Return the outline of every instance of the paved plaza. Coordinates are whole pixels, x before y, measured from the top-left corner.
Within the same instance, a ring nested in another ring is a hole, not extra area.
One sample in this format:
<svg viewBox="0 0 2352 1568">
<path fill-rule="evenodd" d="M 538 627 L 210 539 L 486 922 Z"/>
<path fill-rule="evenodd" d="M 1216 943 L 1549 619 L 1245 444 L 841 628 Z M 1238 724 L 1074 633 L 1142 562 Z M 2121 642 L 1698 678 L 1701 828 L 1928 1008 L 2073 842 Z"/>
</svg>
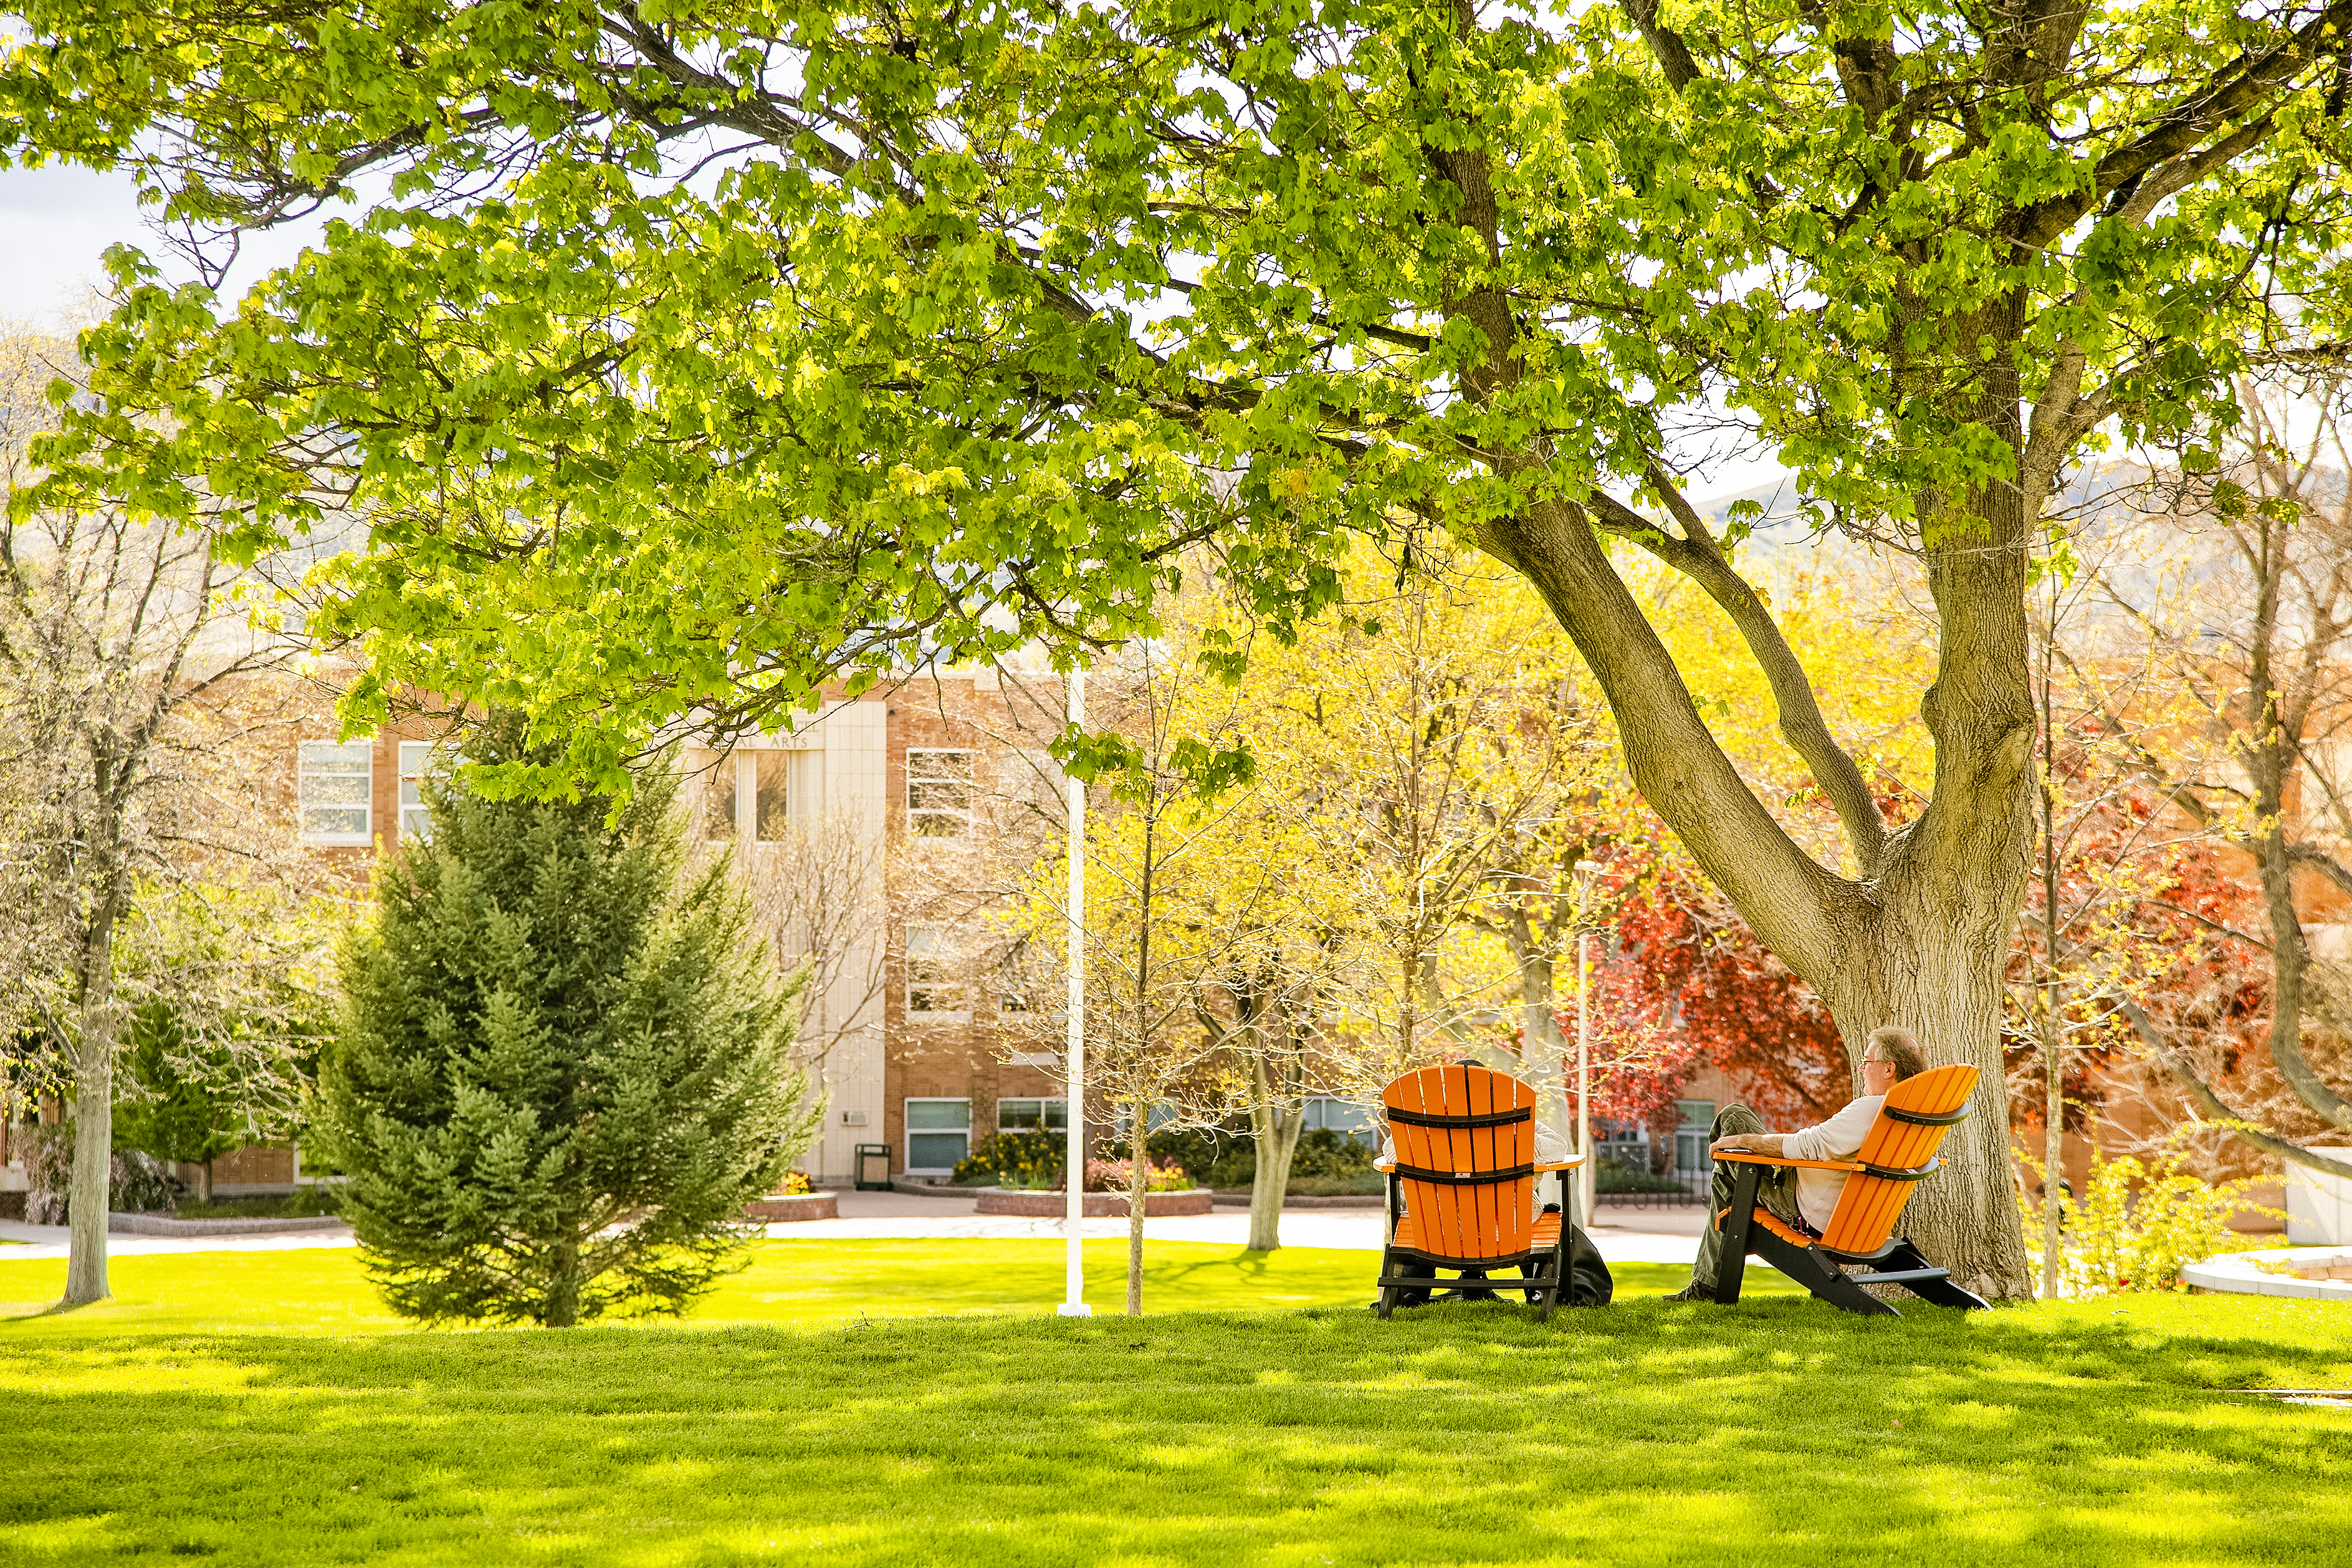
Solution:
<svg viewBox="0 0 2352 1568">
<path fill-rule="evenodd" d="M 976 1215 L 974 1197 L 842 1191 L 835 1219 L 770 1225 L 766 1232 L 776 1238 L 1057 1238 L 1065 1235 L 1061 1220 Z M 1702 1222 L 1704 1208 L 1696 1204 L 1668 1209 L 1603 1206 L 1590 1232 L 1606 1260 L 1621 1263 L 1688 1262 Z M 109 1255 L 124 1256 L 225 1250 L 269 1250 L 350 1247 L 355 1244 L 348 1229 L 289 1234 L 180 1237 L 110 1235 Z M 1292 1209 L 1282 1215 L 1281 1236 L 1286 1247 L 1378 1250 L 1381 1244 L 1381 1213 L 1375 1209 Z M 1248 1215 L 1242 1208 L 1221 1208 L 1208 1215 L 1147 1218 L 1146 1237 L 1155 1239 L 1243 1245 L 1247 1239 Z M 0 1220 L 0 1258 L 64 1258 L 67 1253 L 67 1229 Z M 1129 1228 L 1124 1217 L 1084 1220 L 1084 1236 L 1103 1238 L 1124 1237 Z"/>
</svg>

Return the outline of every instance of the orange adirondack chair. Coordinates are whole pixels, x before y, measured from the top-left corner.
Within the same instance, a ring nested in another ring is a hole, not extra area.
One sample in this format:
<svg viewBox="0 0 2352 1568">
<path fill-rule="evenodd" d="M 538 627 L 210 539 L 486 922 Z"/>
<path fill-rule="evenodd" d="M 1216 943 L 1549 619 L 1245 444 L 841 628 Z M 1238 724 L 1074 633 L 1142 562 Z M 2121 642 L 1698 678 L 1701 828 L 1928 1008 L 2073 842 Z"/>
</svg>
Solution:
<svg viewBox="0 0 2352 1568">
<path fill-rule="evenodd" d="M 1380 1318 L 1388 1319 L 1404 1291 L 1447 1288 L 1523 1289 L 1545 1321 L 1567 1289 L 1570 1173 L 1582 1159 L 1538 1163 L 1534 1158 L 1536 1093 L 1526 1083 L 1482 1066 L 1458 1065 L 1423 1069 L 1395 1080 L 1382 1093 L 1395 1150 L 1394 1163 L 1387 1164 L 1387 1225 L 1377 1308 Z M 1436 1270 L 1487 1269 L 1518 1265 L 1523 1278 L 1507 1284 L 1438 1279 Z M 1538 1173 L 1559 1173 L 1561 1212 L 1537 1215 L 1533 1200 Z"/>
<path fill-rule="evenodd" d="M 1753 1252 L 1826 1301 L 1855 1314 L 1900 1315 L 1894 1307 L 1862 1289 L 1868 1284 L 1901 1285 L 1927 1301 L 1966 1309 L 1985 1309 L 1989 1303 L 1949 1280 L 1948 1270 L 1933 1266 L 1908 1239 L 1892 1235 L 1914 1185 L 1941 1165 L 1937 1152 L 1949 1127 L 1968 1116 L 1966 1103 L 1979 1077 L 1976 1067 L 1955 1065 L 1928 1069 L 1894 1086 L 1853 1161 L 1811 1161 L 1735 1152 L 1716 1156 L 1741 1165 L 1729 1208 L 1714 1221 L 1725 1235 L 1715 1300 L 1726 1305 L 1738 1300 L 1747 1255 Z M 1754 1202 L 1763 1170 L 1769 1165 L 1851 1171 L 1831 1220 L 1819 1237 L 1808 1236 Z M 1839 1265 L 1860 1265 L 1864 1271 L 1848 1274 Z"/>
</svg>

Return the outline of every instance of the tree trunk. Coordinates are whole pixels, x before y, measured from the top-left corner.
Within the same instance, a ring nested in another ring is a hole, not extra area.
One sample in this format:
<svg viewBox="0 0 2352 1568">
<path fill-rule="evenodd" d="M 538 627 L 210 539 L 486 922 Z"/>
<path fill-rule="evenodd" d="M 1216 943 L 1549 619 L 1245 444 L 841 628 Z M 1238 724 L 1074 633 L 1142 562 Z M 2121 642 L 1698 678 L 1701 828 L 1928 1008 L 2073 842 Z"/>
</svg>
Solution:
<svg viewBox="0 0 2352 1568">
<path fill-rule="evenodd" d="M 1524 1078 L 1536 1091 L 1538 1126 L 1572 1146 L 1575 1142 L 1574 1112 L 1569 1098 L 1569 1042 L 1559 1023 L 1554 966 L 1549 954 L 1530 940 L 1515 954 L 1519 971 L 1522 1038 L 1521 1062 Z"/>
<path fill-rule="evenodd" d="M 549 1288 L 542 1325 L 551 1328 L 570 1328 L 577 1324 L 581 1285 L 581 1260 L 577 1244 L 567 1242 L 560 1247 Z"/>
<path fill-rule="evenodd" d="M 1285 1062 L 1286 1082 L 1278 1087 L 1263 1055 L 1253 1062 L 1254 1078 L 1251 1113 L 1255 1155 L 1251 1198 L 1248 1249 L 1267 1252 L 1280 1248 L 1279 1222 L 1296 1151 L 1303 1129 L 1304 1112 L 1296 1079 L 1298 1075 L 1297 1059 Z"/>
<path fill-rule="evenodd" d="M 1131 1317 L 1142 1316 L 1142 1277 L 1144 1252 L 1144 1227 L 1148 1206 L 1150 1160 L 1148 1150 L 1148 1102 L 1138 1099 L 1133 1107 L 1134 1120 L 1130 1142 L 1129 1210 L 1127 1302 L 1127 1314 Z"/>
<path fill-rule="evenodd" d="M 69 1257 L 64 1304 L 83 1306 L 110 1297 L 106 1246 L 110 1204 L 112 1082 L 119 1023 L 111 983 L 112 908 L 102 902 L 92 917 L 83 952 L 76 1067 L 75 1139 L 69 1190 Z"/>
<path fill-rule="evenodd" d="M 1572 502 L 1547 499 L 1476 524 L 1479 547 L 1530 580 L 1571 638 L 1616 715 L 1628 770 L 1640 791 L 1759 937 L 1825 999 L 1853 1063 L 1873 1028 L 1897 1024 L 1917 1033 L 1930 1063 L 1967 1062 L 1981 1071 L 1971 1116 L 1946 1139 L 1943 1171 L 1911 1198 L 1903 1228 L 1965 1286 L 1991 1300 L 2031 1300 L 2032 1288 L 2009 1173 L 2007 1110 L 1998 1029 L 2005 961 L 2030 868 L 2032 719 L 2024 594 L 2033 508 L 2015 485 L 1994 483 L 1962 496 L 1919 496 L 1928 584 L 1939 614 L 1938 675 L 1921 705 L 1935 747 L 1935 787 L 1925 813 L 1887 837 L 1879 862 L 1852 880 L 1819 864 L 1772 818 L 1700 717 L 1672 658 L 1613 567 L 1587 512 Z M 1997 354 L 1973 392 L 1976 417 L 2020 448 L 2015 372 Z M 2019 341 L 2019 300 L 1992 304 L 1979 321 L 1938 324 L 1951 343 Z"/>
<path fill-rule="evenodd" d="M 1929 1066 L 1966 1062 L 1980 1070 L 1969 1118 L 1951 1128 L 1941 1148 L 1942 1170 L 1915 1187 L 1898 1226 L 1962 1285 L 1989 1300 L 2030 1300 L 2033 1293 L 2011 1173 L 2007 1095 L 1999 1026 L 2011 919 L 2007 910 L 1986 899 L 1971 907 L 1939 878 L 1901 874 L 1885 879 L 1884 901 L 1877 908 L 1857 905 L 1848 961 L 1824 974 L 1807 976 L 1828 1002 L 1851 1060 L 1858 1062 L 1872 1029 L 1893 1024 L 1917 1035 Z"/>
<path fill-rule="evenodd" d="M 215 1179 L 214 1158 L 208 1157 L 195 1165 L 197 1198 L 200 1203 L 209 1205 L 213 1200 Z"/>
</svg>

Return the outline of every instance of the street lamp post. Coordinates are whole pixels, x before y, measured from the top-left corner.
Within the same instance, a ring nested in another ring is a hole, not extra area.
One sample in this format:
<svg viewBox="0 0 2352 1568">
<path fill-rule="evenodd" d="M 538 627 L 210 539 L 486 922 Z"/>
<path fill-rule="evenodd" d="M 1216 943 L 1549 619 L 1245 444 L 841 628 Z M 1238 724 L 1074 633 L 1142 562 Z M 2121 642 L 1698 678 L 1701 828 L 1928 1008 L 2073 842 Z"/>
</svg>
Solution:
<svg viewBox="0 0 2352 1568">
<path fill-rule="evenodd" d="M 1075 773 L 1066 780 L 1068 843 L 1066 1103 L 1066 1300 L 1057 1307 L 1058 1317 L 1091 1317 L 1091 1309 L 1084 1300 L 1083 1253 L 1083 1215 L 1085 1179 L 1084 918 L 1085 784 Z M 1069 677 L 1068 722 L 1074 730 L 1084 724 L 1084 669 L 1074 663 Z"/>
<path fill-rule="evenodd" d="M 1589 908 L 1591 892 L 1601 868 L 1595 861 L 1580 860 L 1575 864 L 1578 969 L 1578 1024 L 1576 1084 L 1576 1151 L 1580 1160 L 1577 1173 L 1579 1223 L 1591 1225 L 1596 1200 L 1596 1174 L 1591 1144 L 1589 1017 Z"/>
</svg>

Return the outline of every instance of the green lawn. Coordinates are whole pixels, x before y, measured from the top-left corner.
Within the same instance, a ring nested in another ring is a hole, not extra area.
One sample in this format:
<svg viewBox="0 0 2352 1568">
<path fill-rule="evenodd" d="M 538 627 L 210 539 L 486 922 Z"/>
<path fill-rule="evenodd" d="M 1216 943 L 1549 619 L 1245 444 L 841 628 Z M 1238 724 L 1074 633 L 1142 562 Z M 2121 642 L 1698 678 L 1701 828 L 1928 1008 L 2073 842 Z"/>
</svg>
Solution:
<svg viewBox="0 0 2352 1568">
<path fill-rule="evenodd" d="M 224 1563 L 1017 1564 L 1909 1563 L 2341 1563 L 2352 1532 L 2352 1411 L 2255 1403 L 2230 1387 L 2352 1387 L 2352 1311 L 2238 1297 L 2146 1297 L 1965 1316 L 1921 1307 L 1902 1321 L 1850 1320 L 1785 1290 L 1727 1310 L 1659 1304 L 1676 1269 L 1621 1269 L 1623 1303 L 1535 1325 L 1521 1308 L 1443 1306 L 1380 1323 L 1362 1309 L 1371 1255 L 1154 1244 L 1150 1319 L 1059 1321 L 1056 1242 L 773 1242 L 690 1323 L 544 1331 L 417 1332 L 379 1312 L 346 1252 L 217 1253 L 118 1259 L 114 1304 L 0 1321 L 1 1563 L 213 1557 Z M 0 1261 L 0 1300 L 40 1302 L 62 1283 L 57 1262 Z M 1089 1253 L 1097 1304 L 1115 1300 L 1118 1243 Z"/>
</svg>

